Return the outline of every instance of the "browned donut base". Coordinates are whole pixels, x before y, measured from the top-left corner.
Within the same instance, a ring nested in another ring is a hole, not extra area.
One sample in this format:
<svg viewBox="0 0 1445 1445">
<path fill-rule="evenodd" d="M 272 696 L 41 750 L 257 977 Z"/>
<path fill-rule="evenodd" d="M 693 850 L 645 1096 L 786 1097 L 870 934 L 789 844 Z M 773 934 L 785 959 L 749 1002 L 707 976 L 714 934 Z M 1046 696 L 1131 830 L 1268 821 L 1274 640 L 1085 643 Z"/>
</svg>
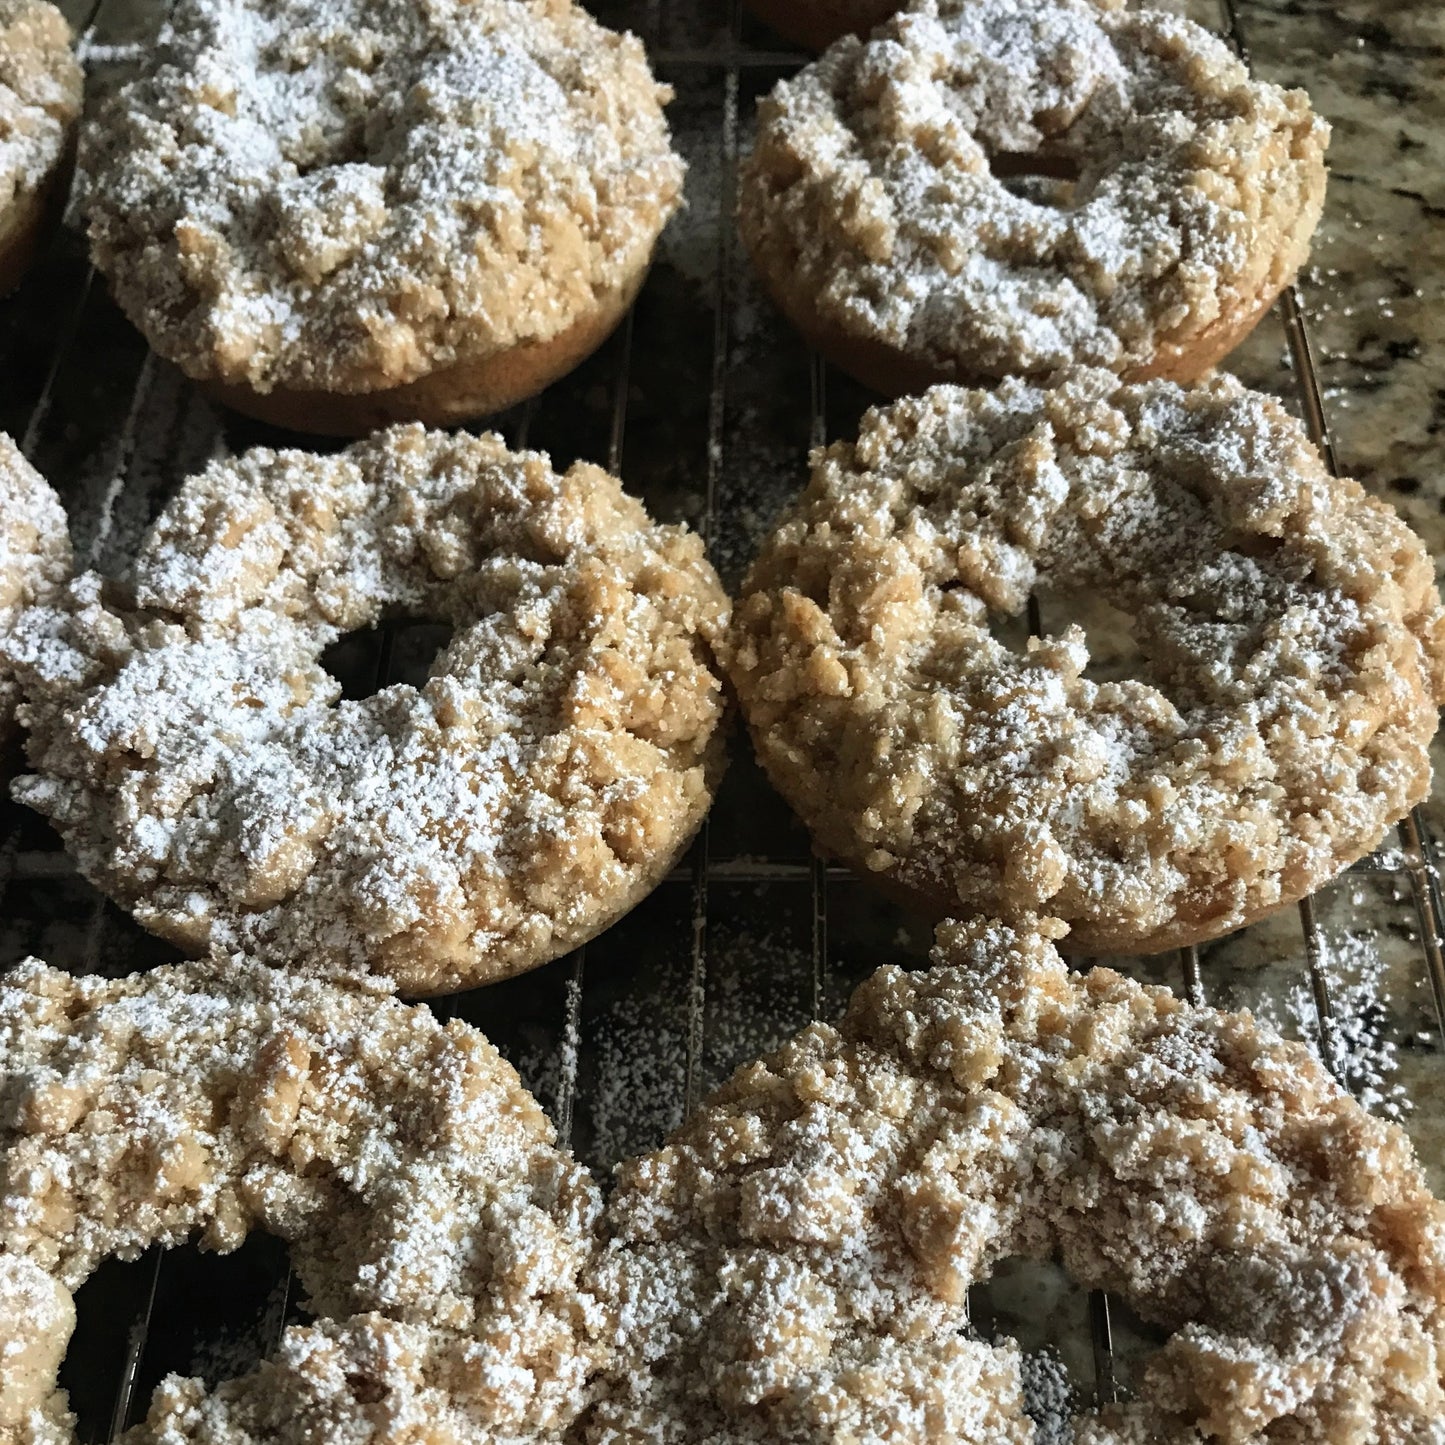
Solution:
<svg viewBox="0 0 1445 1445">
<path fill-rule="evenodd" d="M 764 274 L 763 280 L 773 301 L 800 333 L 826 360 L 871 389 L 891 398 L 917 394 L 936 384 L 949 383 L 969 387 L 991 387 L 1003 378 L 985 371 L 975 371 L 962 364 L 935 366 L 886 343 L 852 334 L 820 315 L 805 299 L 785 290 Z M 1122 372 L 1122 379 L 1131 382 L 1158 378 L 1188 385 L 1213 368 L 1250 334 L 1288 283 L 1262 291 L 1248 302 L 1225 312 L 1208 326 L 1180 341 L 1163 341 L 1146 364 Z"/>
<path fill-rule="evenodd" d="M 0 296 L 6 296 L 16 288 L 34 261 L 60 215 L 68 188 L 71 166 L 67 157 L 36 190 L 22 197 L 0 216 Z"/>
<path fill-rule="evenodd" d="M 1110 955 L 1136 956 L 1158 954 L 1211 941 L 1249 926 L 1300 901 L 1378 846 L 1382 839 L 1342 841 L 1327 872 L 1289 879 L 1279 901 L 1222 922 L 1217 908 L 1210 910 L 1207 896 L 1196 909 L 1178 914 L 1168 923 L 1145 935 L 1114 927 L 1105 921 L 1068 920 L 1069 932 L 1058 946 L 1065 955 L 1095 958 Z M 813 844 L 820 854 L 837 860 L 871 888 L 900 907 L 935 921 L 982 911 L 963 908 L 956 896 L 914 888 L 891 873 L 873 870 L 837 845 L 838 839 L 825 839 L 813 832 Z M 1427 765 L 1412 787 L 1409 805 L 1411 809 L 1429 797 L 1431 779 Z"/>
<path fill-rule="evenodd" d="M 842 36 L 851 33 L 863 38 L 899 7 L 895 0 L 745 0 L 747 7 L 756 17 L 791 43 L 813 51 L 822 51 Z"/>
<path fill-rule="evenodd" d="M 203 379 L 196 382 L 205 395 L 244 415 L 290 430 L 340 437 L 360 437 L 398 422 L 418 421 L 430 426 L 446 426 L 493 414 L 534 395 L 571 370 L 593 353 L 619 325 L 635 298 L 647 270 L 645 263 L 625 287 L 605 295 L 569 328 L 544 342 L 527 342 L 455 363 L 403 385 L 370 392 L 349 393 L 283 388 L 260 392 L 250 387 Z"/>
<path fill-rule="evenodd" d="M 711 807 L 714 796 L 729 761 L 727 738 L 730 728 L 726 718 L 710 739 L 703 763 L 705 786 L 685 827 L 680 829 L 673 847 L 657 855 L 643 875 L 609 912 L 584 919 L 573 930 L 554 932 L 545 955 L 480 976 L 473 971 L 464 975 L 440 966 L 431 977 L 422 977 L 414 961 L 408 962 L 399 994 L 406 998 L 426 998 L 495 983 L 546 964 L 589 942 L 624 917 L 656 889 L 686 854 Z"/>
</svg>

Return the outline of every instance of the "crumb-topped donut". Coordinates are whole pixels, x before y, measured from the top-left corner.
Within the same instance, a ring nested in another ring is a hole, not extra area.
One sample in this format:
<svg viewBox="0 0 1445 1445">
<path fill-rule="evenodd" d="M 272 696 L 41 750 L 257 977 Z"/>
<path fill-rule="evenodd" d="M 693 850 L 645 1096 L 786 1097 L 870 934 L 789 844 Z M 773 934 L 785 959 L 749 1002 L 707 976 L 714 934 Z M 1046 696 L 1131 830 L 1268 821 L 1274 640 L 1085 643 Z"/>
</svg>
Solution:
<svg viewBox="0 0 1445 1445">
<path fill-rule="evenodd" d="M 17 626 L 27 607 L 49 600 L 70 574 L 72 559 L 66 514 L 58 498 L 8 435 L 0 432 L 0 639 Z M 11 758 L 11 748 L 16 736 L 15 709 L 21 695 L 15 674 L 0 655 L 0 767 Z"/>
<path fill-rule="evenodd" d="M 298 428 L 356 435 L 395 420 L 452 421 L 491 412 L 539 390 L 598 346 L 630 305 L 661 229 L 680 201 L 684 165 L 671 149 L 660 105 L 671 93 L 652 79 L 640 41 L 605 29 L 569 0 L 178 0 L 145 75 L 122 89 L 82 138 L 93 254 L 122 306 L 159 352 L 242 411 Z"/>
<path fill-rule="evenodd" d="M 451 436 L 408 426 L 380 434 L 331 457 L 257 449 L 188 480 L 158 518 L 124 585 L 85 574 L 49 608 L 32 609 L 0 650 L 23 674 L 32 774 L 15 781 L 16 796 L 53 819 L 84 874 L 155 930 L 190 950 L 235 949 L 308 970 L 386 973 L 407 993 L 444 992 L 530 968 L 584 941 L 629 908 L 665 874 L 699 825 L 723 766 L 722 697 L 708 645 L 726 624 L 728 604 L 695 534 L 653 522 L 612 476 L 580 462 L 559 477 L 540 453 L 509 453 L 498 436 Z M 424 686 L 393 684 L 362 700 L 345 699 L 318 659 L 336 637 L 401 615 L 453 626 Z"/>
<path fill-rule="evenodd" d="M 63 194 L 70 144 L 82 104 L 83 72 L 71 49 L 71 30 L 60 10 L 43 0 L 0 0 L 0 296 L 13 289 L 31 262 L 49 220 Z"/>
<path fill-rule="evenodd" d="M 1328 474 L 1300 426 L 1274 401 L 1222 376 L 1191 392 L 1162 381 L 1127 386 L 1105 371 L 1083 371 L 1051 391 L 1009 381 L 991 393 L 944 387 L 865 415 L 858 440 L 815 453 L 812 482 L 755 562 L 737 609 L 728 663 L 763 764 L 825 848 L 936 912 L 1016 917 L 1046 908 L 1071 925 L 1070 946 L 1084 953 L 1149 952 L 1219 935 L 1305 894 L 1366 851 L 1429 790 L 1428 750 L 1445 690 L 1445 622 L 1425 547 L 1388 505 Z M 1077 626 L 1031 641 L 1022 656 L 990 633 L 990 615 L 1019 616 L 1033 587 L 1066 608 L 1071 590 L 1104 599 L 1127 618 L 1140 656 L 1136 677 L 1094 682 L 1086 636 Z"/>
<path fill-rule="evenodd" d="M 133 1258 L 150 1246 L 198 1237 L 207 1248 L 231 1250 L 255 1227 L 284 1239 L 318 1325 L 289 1331 L 278 1360 L 208 1396 L 198 1382 L 171 1379 L 159 1390 L 140 1440 L 241 1438 L 225 1425 L 264 1413 L 283 1389 L 310 1389 L 310 1408 L 266 1438 L 302 1441 L 324 1412 L 353 1426 L 328 1438 L 363 1438 L 359 1426 L 403 1421 L 407 1400 L 421 1398 L 445 1438 L 512 1442 L 567 1424 L 584 1404 L 595 1361 L 587 1303 L 577 1283 L 592 1252 L 601 1198 L 587 1171 L 554 1147 L 554 1131 L 513 1070 L 475 1029 L 366 989 L 336 987 L 235 958 L 163 968 L 121 980 L 72 977 L 31 959 L 0 981 L 0 1346 L 0 1440 L 17 1445 L 70 1439 L 67 1404 L 54 1379 L 74 1322 L 73 1292 L 106 1256 Z"/>
<path fill-rule="evenodd" d="M 1050 943 L 1060 925 L 944 924 L 929 971 L 880 970 L 859 989 L 838 1028 L 816 1023 L 766 1060 L 743 1067 L 660 1151 L 624 1165 L 607 1213 L 614 1235 L 596 1271 L 617 1328 L 609 1377 L 588 1438 L 670 1445 L 805 1445 L 843 1440 L 1018 1442 L 1035 1439 L 1019 1403 L 1018 1352 L 964 1336 L 967 1290 L 1007 1257 L 1059 1258 L 1079 1285 L 1114 1292 L 1144 1319 L 1173 1333 L 1147 1361 L 1134 1400 L 1076 1417 L 1070 1438 L 1084 1445 L 1198 1441 L 1433 1441 L 1445 1410 L 1445 1207 L 1430 1195 L 1405 1133 L 1363 1111 L 1309 1052 L 1243 1015 L 1200 1008 L 1104 969 L 1071 976 Z"/>
<path fill-rule="evenodd" d="M 1070 363 L 1106 366 L 1130 378 L 1197 378 L 1236 345 L 1301 266 L 1323 204 L 1327 131 L 1302 93 L 1255 81 L 1221 41 L 1190 21 L 1148 9 L 1128 12 L 1089 0 L 923 0 L 863 41 L 847 37 L 760 103 L 756 145 L 742 172 L 739 215 L 743 237 L 775 302 L 832 361 L 877 389 L 896 395 L 942 381 L 983 382 L 1011 375 L 1042 377 Z"/>
</svg>

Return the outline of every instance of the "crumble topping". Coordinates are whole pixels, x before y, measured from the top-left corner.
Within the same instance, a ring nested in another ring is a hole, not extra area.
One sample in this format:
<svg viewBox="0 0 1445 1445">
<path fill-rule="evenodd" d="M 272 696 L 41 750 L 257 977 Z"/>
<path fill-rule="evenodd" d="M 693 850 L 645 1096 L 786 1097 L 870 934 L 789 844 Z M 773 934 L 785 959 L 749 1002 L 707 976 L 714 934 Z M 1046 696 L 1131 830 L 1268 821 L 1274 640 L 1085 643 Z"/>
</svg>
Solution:
<svg viewBox="0 0 1445 1445">
<path fill-rule="evenodd" d="M 944 386 L 864 416 L 858 439 L 814 453 L 811 484 L 766 545 L 744 585 L 729 646 L 729 667 L 766 771 L 829 852 L 901 886 L 935 912 L 1015 917 L 1047 909 L 1072 925 L 1071 947 L 1085 953 L 1153 951 L 1220 934 L 1307 893 L 1362 854 L 1429 789 L 1428 749 L 1445 689 L 1445 621 L 1426 549 L 1392 509 L 1352 481 L 1331 478 L 1299 425 L 1274 401 L 1222 376 L 1188 392 L 1166 381 L 1124 386 L 1109 372 L 1079 371 L 1051 391 L 1010 380 L 991 393 Z M 1135 676 L 1095 680 L 1087 635 L 1074 622 L 1015 651 L 990 629 L 1001 618 L 1022 616 L 1032 589 L 1070 617 L 1070 598 L 1104 599 L 1127 619 L 1140 655 Z"/>
<path fill-rule="evenodd" d="M 188 480 L 158 518 L 124 584 L 84 574 L 47 607 L 31 608 L 0 649 L 24 680 L 32 773 L 15 781 L 14 795 L 52 819 L 84 874 L 153 929 L 192 951 L 237 950 L 308 971 L 388 975 L 406 992 L 443 992 L 530 968 L 584 941 L 637 901 L 666 872 L 700 823 L 723 765 L 723 697 L 709 649 L 727 623 L 728 604 L 695 534 L 653 522 L 612 476 L 581 462 L 559 477 L 540 453 L 510 453 L 498 436 L 449 435 L 409 425 L 380 433 L 333 456 L 256 449 Z M 350 700 L 318 661 L 329 642 L 397 616 L 448 624 L 454 629 L 423 687 L 395 684 Z"/>
</svg>

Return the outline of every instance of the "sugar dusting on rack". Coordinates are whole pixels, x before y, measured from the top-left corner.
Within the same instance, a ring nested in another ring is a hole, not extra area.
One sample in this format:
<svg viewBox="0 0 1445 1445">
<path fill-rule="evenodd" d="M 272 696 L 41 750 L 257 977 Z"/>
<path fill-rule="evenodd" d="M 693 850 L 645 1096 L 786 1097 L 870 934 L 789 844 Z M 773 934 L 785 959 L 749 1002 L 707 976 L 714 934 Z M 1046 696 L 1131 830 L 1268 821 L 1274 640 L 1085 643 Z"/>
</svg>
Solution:
<svg viewBox="0 0 1445 1445">
<path fill-rule="evenodd" d="M 1284 1001 L 1284 1016 L 1299 1034 L 1324 1056 L 1332 1072 L 1366 1108 L 1385 1118 L 1401 1120 L 1415 1107 L 1408 1090 L 1397 1078 L 1399 1068 L 1398 1045 L 1388 1034 L 1392 1002 L 1386 987 L 1386 971 L 1378 946 L 1369 934 L 1357 931 L 1321 932 L 1320 962 L 1336 1014 L 1332 1027 L 1322 1031 L 1312 985 L 1304 979 L 1291 987 Z M 1276 1008 L 1260 1008 L 1260 1015 L 1281 1025 Z"/>
</svg>

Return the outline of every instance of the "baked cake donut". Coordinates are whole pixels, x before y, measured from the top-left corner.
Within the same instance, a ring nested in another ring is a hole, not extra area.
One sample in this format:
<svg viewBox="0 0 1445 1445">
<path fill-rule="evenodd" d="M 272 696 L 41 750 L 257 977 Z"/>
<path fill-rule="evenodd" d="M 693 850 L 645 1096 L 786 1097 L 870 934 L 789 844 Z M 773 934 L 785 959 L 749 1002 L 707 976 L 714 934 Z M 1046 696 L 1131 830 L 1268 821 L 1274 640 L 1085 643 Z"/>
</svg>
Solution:
<svg viewBox="0 0 1445 1445">
<path fill-rule="evenodd" d="M 167 967 L 121 980 L 75 978 L 30 959 L 0 981 L 0 1354 L 0 1440 L 7 1445 L 48 1445 L 72 1439 L 66 1400 L 55 1379 L 75 1319 L 73 1293 L 103 1260 L 198 1237 L 205 1247 L 227 1252 L 258 1227 L 284 1239 L 317 1324 L 288 1330 L 278 1359 L 209 1393 L 195 1380 L 168 1379 L 130 1441 L 241 1440 L 250 1421 L 272 1419 L 255 1437 L 284 1442 L 387 1437 L 420 1408 L 443 1440 L 504 1441 L 551 1437 L 584 1406 L 596 1359 L 580 1277 L 593 1251 L 601 1198 L 588 1172 L 555 1147 L 553 1129 L 510 1067 L 475 1029 L 364 988 L 340 988 L 236 958 Z M 349 1422 L 351 1428 L 317 1434 L 321 1422 Z M 306 1408 L 282 1419 L 275 1410 L 288 1401 Z"/>
<path fill-rule="evenodd" d="M 17 627 L 27 607 L 49 600 L 70 575 L 72 559 L 66 514 L 54 492 L 29 463 L 10 437 L 0 431 L 0 639 Z M 0 655 L 0 771 L 11 761 L 17 734 L 15 711 L 20 695 L 16 676 Z"/>
<path fill-rule="evenodd" d="M 59 9 L 43 0 L 0 0 L 0 297 L 13 290 L 27 270 L 48 227 L 63 203 L 72 138 L 82 103 L 83 72 L 71 49 L 71 30 Z"/>
<path fill-rule="evenodd" d="M 558 476 L 541 453 L 509 453 L 499 437 L 438 434 L 413 425 L 384 432 L 333 456 L 257 449 L 188 480 L 157 519 L 124 585 L 84 574 L 51 607 L 32 609 L 0 650 L 24 679 L 31 774 L 15 780 L 15 795 L 53 820 L 83 873 L 153 930 L 191 951 L 232 950 L 322 972 L 383 973 L 409 994 L 440 993 L 535 966 L 585 941 L 638 901 L 670 869 L 701 821 L 724 763 L 723 698 L 708 646 L 727 625 L 728 603 L 695 535 L 652 522 L 614 477 L 583 463 Z M 397 683 L 361 700 L 343 699 L 319 658 L 336 638 L 398 616 L 450 624 L 455 630 L 421 688 Z"/>
<path fill-rule="evenodd" d="M 1049 941 L 1064 931 L 1052 921 L 1006 926 L 981 920 L 943 925 L 931 970 L 882 969 L 860 988 L 838 1027 L 816 1023 L 765 1060 L 745 1066 L 659 1151 L 624 1165 L 606 1216 L 613 1234 L 594 1275 L 616 1329 L 603 1396 L 589 1419 L 588 1440 L 676 1445 L 828 1445 L 845 1439 L 923 1445 L 955 1440 L 1024 1445 L 1036 1437 L 1020 1403 L 1018 1349 L 965 1334 L 967 1290 L 1007 1258 L 1059 1259 L 1079 1286 L 1108 1290 L 1170 1336 L 1146 1361 L 1133 1400 L 1078 1415 L 1068 1436 L 1079 1445 L 1137 1445 L 1141 1442 L 1435 1441 L 1445 1409 L 1445 1206 L 1431 1197 L 1405 1132 L 1371 1116 L 1333 1082 L 1316 1057 L 1243 1014 L 1202 1009 L 1102 968 L 1072 976 Z"/>
<path fill-rule="evenodd" d="M 1188 382 L 1211 368 L 1245 336 L 1302 264 L 1323 204 L 1328 127 L 1312 113 L 1305 94 L 1253 80 L 1223 42 L 1190 21 L 1150 9 L 1127 11 L 1091 0 L 922 0 L 862 41 L 847 37 L 760 103 L 755 148 L 741 170 L 739 220 L 743 237 L 772 299 L 822 354 L 870 386 L 893 396 L 945 381 L 982 384 L 1011 375 L 1042 379 L 1066 364 L 1104 365 L 1132 380 L 1160 377 Z"/>
<path fill-rule="evenodd" d="M 356 436 L 398 420 L 444 424 L 493 412 L 541 389 L 593 351 L 621 319 L 640 285 L 658 235 L 680 201 L 684 165 L 671 148 L 661 106 L 671 93 L 654 81 L 638 40 L 607 30 L 567 0 L 177 0 L 147 73 L 121 90 L 82 137 L 92 251 L 122 307 L 157 350 L 227 404 L 264 420 L 303 430 Z"/>
<path fill-rule="evenodd" d="M 1372 847 L 1429 789 L 1428 749 L 1445 689 L 1445 620 L 1425 547 L 1387 504 L 1328 474 L 1300 425 L 1275 402 L 1222 375 L 1191 392 L 1164 381 L 1127 385 L 1108 372 L 1084 370 L 1050 391 L 1008 381 L 992 392 L 943 387 L 865 415 L 858 440 L 814 453 L 812 482 L 758 556 L 737 607 L 727 662 L 764 768 L 825 849 L 936 915 L 1022 916 L 1045 909 L 1070 924 L 1070 947 L 1084 954 L 1150 952 L 1212 938 L 1305 895 Z M 1077 625 L 1030 641 L 1022 656 L 990 632 L 990 617 L 1023 615 L 1032 588 L 1067 617 L 1070 593 L 1103 599 L 1127 619 L 1140 656 L 1134 677 L 1093 681 L 1089 640 Z"/>
</svg>

